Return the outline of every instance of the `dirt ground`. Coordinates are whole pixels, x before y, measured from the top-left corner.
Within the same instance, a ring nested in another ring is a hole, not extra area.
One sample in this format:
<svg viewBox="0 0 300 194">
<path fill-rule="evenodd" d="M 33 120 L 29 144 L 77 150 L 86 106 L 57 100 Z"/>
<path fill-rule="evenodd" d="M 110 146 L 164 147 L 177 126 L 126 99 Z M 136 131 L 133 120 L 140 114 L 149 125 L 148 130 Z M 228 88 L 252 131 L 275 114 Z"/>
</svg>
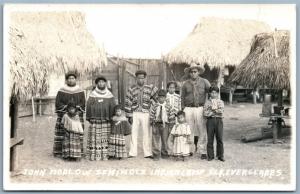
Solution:
<svg viewBox="0 0 300 194">
<path fill-rule="evenodd" d="M 268 119 L 259 117 L 262 105 L 244 104 L 225 105 L 224 132 L 225 163 L 217 160 L 211 162 L 200 160 L 198 153 L 186 161 L 175 161 L 171 159 L 162 159 L 158 161 L 143 158 L 142 149 L 143 148 L 139 147 L 139 157 L 122 160 L 104 161 L 89 161 L 84 159 L 79 162 L 67 162 L 52 156 L 52 149 L 56 116 L 47 116 L 37 117 L 37 121 L 34 124 L 31 117 L 20 118 L 19 123 L 19 135 L 25 138 L 24 145 L 20 146 L 19 150 L 20 154 L 19 165 L 20 174 L 11 177 L 11 182 L 16 183 L 122 183 L 120 184 L 129 183 L 136 184 L 143 183 L 164 184 L 168 183 L 173 184 L 183 183 L 194 184 L 220 184 L 224 183 L 237 184 L 286 184 L 290 183 L 290 137 L 283 138 L 281 144 L 273 144 L 271 139 L 249 143 L 242 143 L 240 140 L 242 135 L 248 130 L 267 126 Z M 110 173 L 120 173 L 118 174 L 107 174 L 109 170 Z"/>
</svg>

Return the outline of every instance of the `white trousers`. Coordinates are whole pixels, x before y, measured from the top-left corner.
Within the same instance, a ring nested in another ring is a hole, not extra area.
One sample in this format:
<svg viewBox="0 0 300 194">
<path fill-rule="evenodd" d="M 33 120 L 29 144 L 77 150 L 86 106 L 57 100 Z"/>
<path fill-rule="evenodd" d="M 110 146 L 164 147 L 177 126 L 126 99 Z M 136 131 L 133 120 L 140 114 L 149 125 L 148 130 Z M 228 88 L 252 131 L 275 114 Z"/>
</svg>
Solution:
<svg viewBox="0 0 300 194">
<path fill-rule="evenodd" d="M 147 157 L 152 155 L 152 145 L 151 141 L 152 137 L 152 131 L 151 131 L 149 119 L 150 119 L 149 113 L 137 112 L 133 112 L 133 117 L 132 130 L 130 144 L 130 148 L 129 155 L 134 157 L 137 156 L 138 146 L 138 135 L 142 130 L 143 140 L 143 145 L 144 157 Z"/>
<path fill-rule="evenodd" d="M 191 137 L 192 141 L 194 140 L 194 136 L 198 136 L 199 137 L 197 147 L 200 154 L 207 154 L 206 145 L 207 147 L 207 135 L 206 124 L 206 120 L 203 115 L 203 107 L 185 107 L 184 110 L 186 116 L 186 120 L 190 127 L 191 131 Z M 193 144 L 191 144 L 190 149 L 191 153 L 195 151 L 195 145 Z"/>
</svg>

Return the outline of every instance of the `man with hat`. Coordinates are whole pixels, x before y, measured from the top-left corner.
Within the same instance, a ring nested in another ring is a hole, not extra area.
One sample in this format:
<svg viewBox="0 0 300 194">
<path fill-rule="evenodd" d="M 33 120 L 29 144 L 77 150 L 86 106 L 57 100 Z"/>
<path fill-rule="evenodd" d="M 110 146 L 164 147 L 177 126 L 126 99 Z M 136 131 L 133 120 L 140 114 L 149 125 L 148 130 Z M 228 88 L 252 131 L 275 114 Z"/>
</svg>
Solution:
<svg viewBox="0 0 300 194">
<path fill-rule="evenodd" d="M 55 131 L 53 151 L 53 155 L 56 157 L 62 157 L 63 146 L 63 142 L 65 134 L 65 131 L 63 127 L 62 120 L 63 117 L 66 113 L 69 102 L 73 102 L 76 107 L 83 128 L 84 128 L 84 124 L 83 115 L 85 108 L 85 94 L 83 90 L 76 84 L 77 75 L 76 71 L 69 71 L 65 76 L 65 85 L 61 88 L 59 90 L 56 96 L 55 105 L 55 111 L 57 114 L 57 118 L 55 127 Z M 80 135 L 80 139 L 81 147 L 83 147 L 83 135 Z M 82 148 L 81 153 L 83 156 L 83 150 Z"/>
<path fill-rule="evenodd" d="M 154 85 L 145 85 L 145 80 L 147 73 L 143 70 L 139 70 L 135 72 L 136 80 L 136 84 L 130 87 L 128 90 L 125 101 L 125 111 L 130 123 L 132 123 L 132 132 L 131 136 L 130 145 L 129 157 L 137 157 L 137 147 L 138 133 L 143 132 L 143 145 L 144 157 L 148 158 L 152 158 L 152 153 L 151 144 L 152 134 L 149 121 L 149 113 L 151 105 L 154 99 L 158 89 Z"/>
<path fill-rule="evenodd" d="M 158 93 L 158 102 L 157 102 L 151 107 L 150 116 L 150 122 L 152 126 L 152 151 L 154 160 L 159 160 L 160 157 L 165 158 L 167 158 L 170 153 L 169 154 L 168 142 L 168 138 L 171 130 L 170 129 L 174 125 L 176 120 L 175 117 L 176 111 L 171 105 L 166 102 L 166 98 L 167 92 L 164 90 L 159 90 Z"/>
<path fill-rule="evenodd" d="M 95 81 L 96 86 L 89 96 L 87 103 L 86 116 L 86 120 L 90 123 L 88 131 L 87 146 L 87 151 L 86 155 L 87 159 L 92 160 L 108 160 L 109 154 L 108 156 L 108 151 L 109 137 L 111 130 L 111 120 L 113 116 L 114 112 L 115 103 L 115 99 L 113 95 L 107 88 L 107 79 L 103 76 L 99 76 Z"/>
<path fill-rule="evenodd" d="M 197 152 L 197 148 L 199 148 L 200 156 L 201 154 L 201 159 L 206 159 L 207 157 L 206 153 L 207 135 L 206 127 L 205 122 L 203 114 L 203 107 L 207 98 L 208 93 L 211 85 L 208 80 L 204 79 L 199 76 L 200 74 L 204 73 L 204 68 L 200 67 L 200 66 L 193 63 L 188 69 L 191 78 L 184 82 L 181 93 L 182 103 L 182 107 L 186 115 L 187 122 L 190 126 L 191 130 L 191 136 L 194 137 L 194 146 L 192 145 L 190 149 L 192 155 L 193 151 Z"/>
</svg>

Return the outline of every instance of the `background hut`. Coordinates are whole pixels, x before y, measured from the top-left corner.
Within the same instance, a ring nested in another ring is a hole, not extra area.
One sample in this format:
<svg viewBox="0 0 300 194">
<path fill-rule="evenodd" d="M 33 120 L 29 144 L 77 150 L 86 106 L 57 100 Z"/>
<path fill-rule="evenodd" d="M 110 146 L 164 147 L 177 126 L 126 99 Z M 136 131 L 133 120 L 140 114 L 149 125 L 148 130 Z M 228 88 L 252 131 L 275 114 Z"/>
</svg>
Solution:
<svg viewBox="0 0 300 194">
<path fill-rule="evenodd" d="M 247 57 L 243 60 L 230 77 L 229 81 L 238 83 L 246 87 L 259 88 L 270 88 L 279 90 L 278 101 L 278 105 L 282 107 L 282 89 L 290 90 L 290 70 L 289 68 L 290 64 L 289 57 L 290 53 L 289 44 L 290 36 L 288 31 L 281 30 L 270 33 L 263 33 L 255 35 L 252 43 L 251 50 Z"/>
<path fill-rule="evenodd" d="M 185 40 L 180 43 L 166 55 L 162 59 L 170 65 L 171 65 L 171 71 L 168 76 L 170 80 L 174 79 L 178 80 L 184 75 L 184 68 L 188 67 L 191 63 L 195 63 L 205 67 L 206 70 L 202 76 L 212 82 L 216 82 L 220 87 L 227 78 L 229 74 L 235 69 L 232 67 L 237 65 L 246 57 L 250 50 L 252 37 L 256 34 L 264 32 L 268 32 L 271 30 L 269 26 L 262 22 L 251 20 L 228 19 L 212 18 L 202 18 Z"/>
<path fill-rule="evenodd" d="M 11 164 L 10 169 L 13 170 L 16 159 L 15 147 L 21 140 L 17 138 L 17 130 L 18 106 L 19 102 L 27 100 L 34 96 L 42 96 L 47 93 L 49 86 L 49 75 L 54 73 L 59 74 L 63 74 L 69 70 L 75 70 L 82 75 L 86 72 L 94 71 L 100 68 L 107 63 L 104 49 L 97 46 L 93 37 L 87 30 L 85 24 L 85 16 L 79 12 L 10 12 L 8 19 L 9 23 L 9 30 L 8 34 L 9 44 L 9 59 L 8 63 L 10 73 L 9 80 L 10 109 L 11 129 Z"/>
</svg>

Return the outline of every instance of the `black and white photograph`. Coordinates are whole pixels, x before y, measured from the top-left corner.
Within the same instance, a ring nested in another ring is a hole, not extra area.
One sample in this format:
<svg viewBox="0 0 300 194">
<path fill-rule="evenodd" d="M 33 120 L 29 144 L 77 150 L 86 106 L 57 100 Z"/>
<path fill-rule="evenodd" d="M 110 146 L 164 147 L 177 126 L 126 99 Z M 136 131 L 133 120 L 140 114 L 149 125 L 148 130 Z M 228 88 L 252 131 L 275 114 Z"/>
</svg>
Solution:
<svg viewBox="0 0 300 194">
<path fill-rule="evenodd" d="M 53 190 L 136 191 L 295 191 L 296 185 L 296 6 L 292 4 L 5 4 L 3 15 L 3 57 L 3 190 Z"/>
</svg>

